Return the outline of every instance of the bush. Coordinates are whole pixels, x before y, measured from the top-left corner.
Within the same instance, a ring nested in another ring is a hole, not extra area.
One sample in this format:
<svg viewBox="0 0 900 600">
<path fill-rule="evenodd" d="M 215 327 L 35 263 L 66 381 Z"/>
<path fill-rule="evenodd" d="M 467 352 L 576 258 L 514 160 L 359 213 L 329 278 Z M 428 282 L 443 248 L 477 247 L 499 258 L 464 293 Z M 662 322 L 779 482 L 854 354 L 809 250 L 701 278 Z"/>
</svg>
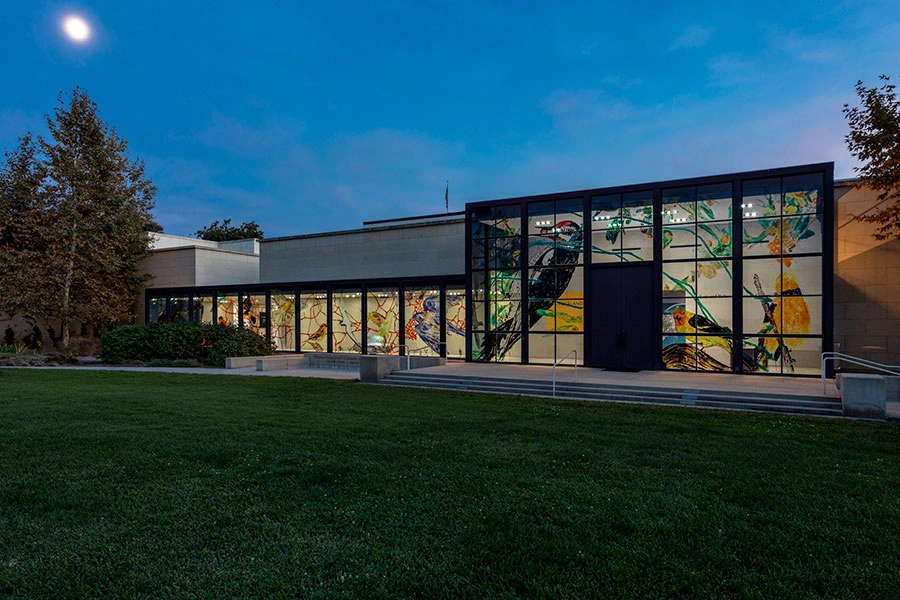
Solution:
<svg viewBox="0 0 900 600">
<path fill-rule="evenodd" d="M 124 325 L 102 335 L 100 346 L 100 357 L 103 361 L 116 364 L 128 361 L 196 361 L 205 365 L 223 367 L 227 357 L 269 355 L 275 352 L 274 346 L 252 331 L 219 325 L 191 323 L 172 323 L 174 324 Z"/>
</svg>

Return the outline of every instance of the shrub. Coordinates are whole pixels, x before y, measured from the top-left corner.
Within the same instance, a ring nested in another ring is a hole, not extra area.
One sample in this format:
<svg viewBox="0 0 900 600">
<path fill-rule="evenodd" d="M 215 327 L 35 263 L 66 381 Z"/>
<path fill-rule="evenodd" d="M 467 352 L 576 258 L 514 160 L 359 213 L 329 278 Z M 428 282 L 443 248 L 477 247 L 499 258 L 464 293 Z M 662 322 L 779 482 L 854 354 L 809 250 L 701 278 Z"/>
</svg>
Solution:
<svg viewBox="0 0 900 600">
<path fill-rule="evenodd" d="M 100 347 L 100 357 L 103 361 L 116 364 L 127 361 L 137 361 L 146 362 L 158 360 L 171 361 L 196 361 L 206 365 L 222 367 L 227 357 L 267 355 L 275 352 L 274 346 L 252 331 L 212 324 L 182 323 L 163 324 L 159 323 L 142 326 L 130 325 L 121 326 L 102 335 Z"/>
</svg>

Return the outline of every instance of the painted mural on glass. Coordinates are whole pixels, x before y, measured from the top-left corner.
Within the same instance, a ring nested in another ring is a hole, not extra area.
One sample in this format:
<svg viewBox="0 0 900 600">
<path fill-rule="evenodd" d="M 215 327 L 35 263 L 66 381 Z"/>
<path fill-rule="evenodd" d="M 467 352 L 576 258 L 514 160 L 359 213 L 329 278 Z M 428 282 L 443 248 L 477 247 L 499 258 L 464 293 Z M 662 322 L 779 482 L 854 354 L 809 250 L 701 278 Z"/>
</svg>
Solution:
<svg viewBox="0 0 900 600">
<path fill-rule="evenodd" d="M 326 352 L 328 342 L 327 317 L 329 309 L 326 292 L 322 291 L 300 293 L 300 334 L 301 352 Z"/>
<path fill-rule="evenodd" d="M 357 290 L 347 290 L 343 291 L 334 291 L 332 295 L 332 343 L 334 352 L 360 353 L 362 349 L 362 332 L 363 328 L 362 313 L 361 292 Z"/>
<path fill-rule="evenodd" d="M 480 361 L 521 360 L 521 344 L 523 332 L 541 330 L 554 333 L 558 331 L 583 332 L 583 269 L 578 266 L 582 263 L 584 237 L 581 203 L 579 199 L 574 201 L 556 201 L 536 203 L 528 207 L 526 279 L 522 280 L 521 232 L 513 227 L 519 225 L 520 219 L 506 218 L 483 228 L 484 242 L 488 255 L 497 257 L 488 261 L 483 275 L 473 276 L 473 309 L 486 311 L 484 332 L 473 332 L 473 359 Z M 555 351 L 555 343 L 548 346 L 551 362 Z M 483 305 L 479 293 L 480 288 L 486 291 Z"/>
<path fill-rule="evenodd" d="M 378 353 L 395 354 L 399 353 L 400 336 L 399 329 L 399 295 L 396 289 L 384 289 L 380 290 L 369 290 L 367 294 L 367 353 Z"/>
<path fill-rule="evenodd" d="M 663 233 L 662 361 L 665 368 L 716 371 L 730 371 L 732 367 L 733 330 L 732 281 L 732 191 L 731 183 L 664 190 L 662 194 L 662 211 Z"/>
<path fill-rule="evenodd" d="M 747 183 L 742 201 L 744 270 L 743 293 L 743 360 L 745 370 L 770 373 L 818 372 L 821 348 L 822 296 L 821 276 L 822 228 L 821 200 L 822 176 L 763 180 Z"/>
<path fill-rule="evenodd" d="M 296 295 L 292 292 L 284 292 L 275 289 L 270 295 L 271 315 L 271 339 L 277 350 L 286 351 L 294 351 L 296 342 L 295 338 L 296 316 Z"/>
<path fill-rule="evenodd" d="M 406 289 L 405 294 L 405 314 L 407 319 L 404 328 L 405 338 L 408 351 L 411 355 L 436 356 L 440 355 L 440 330 L 441 324 L 440 289 Z M 465 311 L 464 296 L 457 292 L 448 292 L 446 296 L 447 320 L 447 355 L 451 356 L 451 348 L 458 350 L 461 356 L 460 342 L 464 349 L 465 329 Z"/>
<path fill-rule="evenodd" d="M 628 262 L 653 260 L 653 195 L 652 190 L 625 194 L 614 194 L 594 197 L 591 201 L 592 245 L 591 251 L 593 263 Z"/>
</svg>

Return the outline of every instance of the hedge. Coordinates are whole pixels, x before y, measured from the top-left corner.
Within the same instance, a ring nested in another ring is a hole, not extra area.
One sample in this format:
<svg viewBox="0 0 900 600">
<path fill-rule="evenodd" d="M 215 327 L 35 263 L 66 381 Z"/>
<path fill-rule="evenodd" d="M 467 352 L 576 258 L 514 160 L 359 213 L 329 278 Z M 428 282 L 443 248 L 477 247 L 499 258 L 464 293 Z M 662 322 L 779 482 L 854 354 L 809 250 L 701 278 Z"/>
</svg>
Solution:
<svg viewBox="0 0 900 600">
<path fill-rule="evenodd" d="M 168 324 L 128 325 L 117 327 L 102 336 L 100 344 L 100 357 L 104 362 L 117 364 L 128 361 L 147 362 L 157 360 L 194 360 L 209 366 L 224 367 L 226 357 L 269 355 L 275 352 L 274 346 L 259 335 L 251 331 L 223 325 L 192 323 L 174 323 Z"/>
</svg>

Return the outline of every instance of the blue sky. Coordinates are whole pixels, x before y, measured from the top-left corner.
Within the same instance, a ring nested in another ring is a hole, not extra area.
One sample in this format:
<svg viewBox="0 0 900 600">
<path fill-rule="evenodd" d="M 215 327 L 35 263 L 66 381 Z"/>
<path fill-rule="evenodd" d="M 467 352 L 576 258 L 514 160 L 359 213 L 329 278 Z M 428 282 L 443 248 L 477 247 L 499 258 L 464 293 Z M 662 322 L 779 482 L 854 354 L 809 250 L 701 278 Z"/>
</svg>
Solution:
<svg viewBox="0 0 900 600">
<path fill-rule="evenodd" d="M 158 190 L 154 215 L 168 233 L 188 235 L 215 219 L 257 220 L 268 237 L 355 228 L 364 221 L 444 212 L 444 182 L 450 180 L 450 210 L 463 210 L 464 202 L 834 160 L 837 178 L 852 176 L 855 163 L 844 147 L 843 103 L 855 103 L 854 86 L 858 78 L 873 86 L 882 72 L 900 81 L 900 1 L 659 3 L 414 1 L 348 2 L 104 2 L 91 2 L 9 2 L 0 13 L 0 40 L 5 84 L 0 87 L 0 148 L 11 148 L 24 131 L 44 132 L 43 116 L 55 107 L 58 93 L 81 85 L 99 105 L 100 116 L 129 141 L 131 155 L 142 157 Z M 70 12 L 83 16 L 93 28 L 90 41 L 77 45 L 63 35 L 60 21 Z"/>
</svg>

